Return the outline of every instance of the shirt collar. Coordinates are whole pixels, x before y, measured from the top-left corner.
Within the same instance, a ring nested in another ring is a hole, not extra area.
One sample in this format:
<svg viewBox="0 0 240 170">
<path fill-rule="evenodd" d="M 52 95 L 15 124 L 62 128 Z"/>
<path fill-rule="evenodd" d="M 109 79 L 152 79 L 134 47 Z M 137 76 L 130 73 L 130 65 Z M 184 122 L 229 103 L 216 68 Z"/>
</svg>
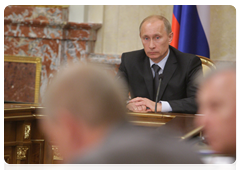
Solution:
<svg viewBox="0 0 240 170">
<path fill-rule="evenodd" d="M 150 64 L 151 69 L 153 64 L 157 64 L 161 69 L 163 71 L 167 60 L 169 56 L 170 52 L 170 49 L 168 49 L 168 53 L 167 54 L 160 62 L 156 63 L 154 63 L 149 57 Z"/>
</svg>

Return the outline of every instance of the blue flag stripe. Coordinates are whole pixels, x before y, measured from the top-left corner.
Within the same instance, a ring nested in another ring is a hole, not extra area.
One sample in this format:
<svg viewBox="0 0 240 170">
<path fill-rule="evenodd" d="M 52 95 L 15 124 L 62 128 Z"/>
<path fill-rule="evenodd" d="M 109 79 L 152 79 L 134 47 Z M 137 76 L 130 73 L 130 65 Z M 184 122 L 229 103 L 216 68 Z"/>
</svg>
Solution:
<svg viewBox="0 0 240 170">
<path fill-rule="evenodd" d="M 200 20 L 196 6 L 197 5 L 184 5 L 180 6 L 174 6 L 174 14 L 177 20 L 179 21 L 180 25 L 180 31 L 179 36 L 178 49 L 183 52 L 190 53 L 203 56 L 210 58 L 210 54 L 209 45 Z"/>
</svg>

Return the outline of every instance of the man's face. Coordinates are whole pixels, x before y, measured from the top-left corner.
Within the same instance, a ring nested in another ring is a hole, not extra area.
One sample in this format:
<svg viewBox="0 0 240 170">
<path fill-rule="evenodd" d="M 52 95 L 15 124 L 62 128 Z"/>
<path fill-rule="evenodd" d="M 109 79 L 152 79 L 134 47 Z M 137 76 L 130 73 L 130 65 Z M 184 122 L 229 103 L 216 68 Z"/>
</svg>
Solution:
<svg viewBox="0 0 240 170">
<path fill-rule="evenodd" d="M 218 76 L 210 80 L 203 85 L 200 89 L 198 94 L 199 110 L 198 112 L 204 116 L 197 117 L 197 121 L 198 125 L 203 125 L 204 127 L 203 133 L 212 149 L 220 153 L 231 154 L 236 151 L 236 86 L 235 82 L 223 77 Z"/>
<path fill-rule="evenodd" d="M 171 43 L 173 35 L 173 33 L 168 34 L 165 28 L 164 23 L 163 21 L 159 20 L 156 19 L 156 20 L 145 21 L 142 25 L 140 35 L 141 40 L 146 54 L 152 61 L 156 63 L 161 61 L 167 54 L 168 52 L 169 44 Z"/>
</svg>

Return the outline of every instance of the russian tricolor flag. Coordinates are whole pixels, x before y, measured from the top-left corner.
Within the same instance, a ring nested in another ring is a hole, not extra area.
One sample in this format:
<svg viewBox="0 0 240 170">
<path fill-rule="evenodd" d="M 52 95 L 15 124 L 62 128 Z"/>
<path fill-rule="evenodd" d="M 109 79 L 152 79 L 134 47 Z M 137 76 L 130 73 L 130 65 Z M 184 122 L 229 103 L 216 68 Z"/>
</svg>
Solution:
<svg viewBox="0 0 240 170">
<path fill-rule="evenodd" d="M 196 54 L 194 55 L 199 55 L 210 58 L 209 42 L 210 24 L 210 13 L 209 6 L 207 5 L 174 5 L 173 12 L 172 24 L 173 38 L 171 45 L 181 51 L 187 53 Z"/>
</svg>

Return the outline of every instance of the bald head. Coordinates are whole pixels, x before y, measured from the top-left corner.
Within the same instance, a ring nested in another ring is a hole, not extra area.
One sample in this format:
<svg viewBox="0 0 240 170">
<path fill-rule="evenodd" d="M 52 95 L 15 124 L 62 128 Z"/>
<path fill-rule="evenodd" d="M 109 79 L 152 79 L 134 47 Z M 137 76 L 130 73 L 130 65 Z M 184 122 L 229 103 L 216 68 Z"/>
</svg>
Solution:
<svg viewBox="0 0 240 170">
<path fill-rule="evenodd" d="M 114 78 L 109 74 L 102 67 L 90 64 L 75 64 L 69 66 L 66 68 L 61 70 L 53 81 L 50 85 L 48 90 L 46 94 L 44 104 L 47 110 L 50 117 L 56 117 L 59 110 L 63 109 L 67 110 L 77 118 L 84 121 L 91 126 L 95 125 L 108 124 L 123 119 L 125 112 L 125 104 L 122 95 L 119 90 L 120 88 L 120 84 L 115 82 Z"/>
<path fill-rule="evenodd" d="M 227 70 L 223 70 L 215 73 L 210 76 L 201 84 L 197 95 L 197 99 L 199 104 L 199 113 L 203 115 L 197 118 L 198 125 L 204 126 L 204 135 L 212 148 L 214 150 L 220 153 L 229 154 L 235 154 L 236 150 L 236 72 L 232 68 Z"/>
</svg>

